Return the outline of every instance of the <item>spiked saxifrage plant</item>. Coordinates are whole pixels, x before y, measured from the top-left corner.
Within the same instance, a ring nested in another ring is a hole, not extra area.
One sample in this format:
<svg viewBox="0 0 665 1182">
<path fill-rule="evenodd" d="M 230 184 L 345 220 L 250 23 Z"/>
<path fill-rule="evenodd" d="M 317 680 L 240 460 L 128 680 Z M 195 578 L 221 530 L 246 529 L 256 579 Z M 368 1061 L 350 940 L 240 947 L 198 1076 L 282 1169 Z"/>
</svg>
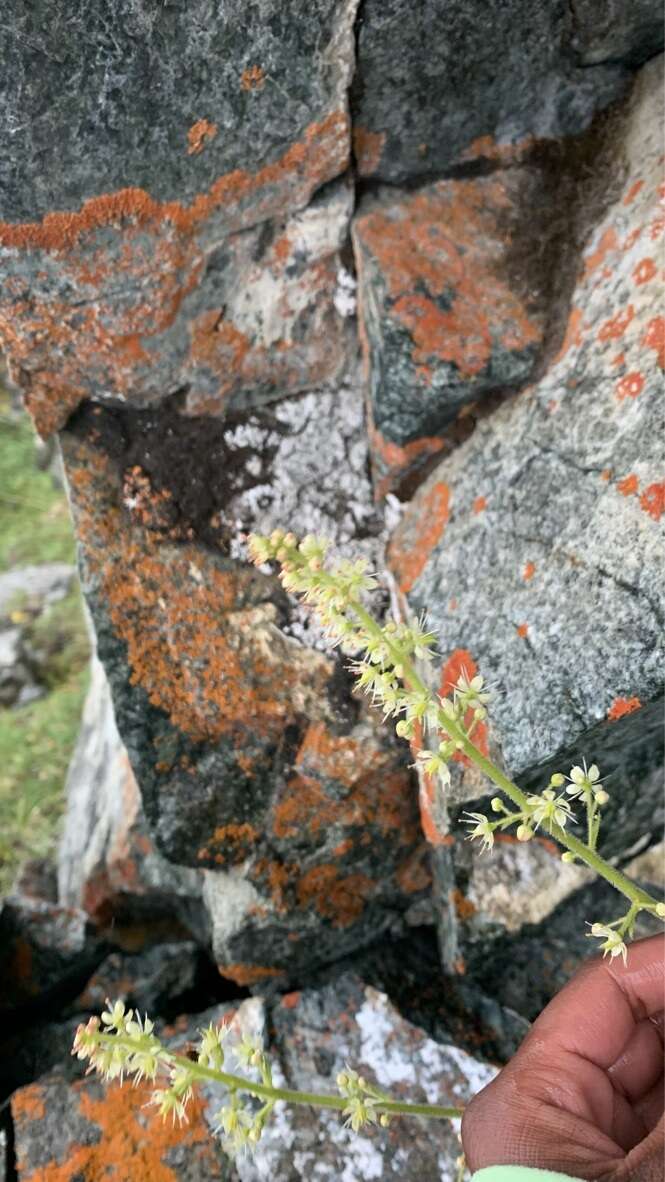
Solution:
<svg viewBox="0 0 665 1182">
<path fill-rule="evenodd" d="M 625 914 L 608 922 L 591 922 L 589 936 L 599 939 L 604 956 L 628 958 L 627 943 L 642 910 L 665 920 L 665 904 L 650 895 L 596 852 L 602 809 L 609 799 L 596 764 L 572 767 L 568 776 L 556 772 L 539 793 L 526 794 L 472 742 L 474 730 L 486 717 L 490 696 L 480 675 L 461 674 L 448 697 L 434 693 L 419 674 L 415 663 L 432 661 L 437 637 L 420 622 L 379 624 L 365 607 L 365 597 L 379 585 L 363 560 L 340 560 L 326 567 L 327 541 L 309 534 L 300 543 L 292 533 L 276 530 L 268 537 L 251 535 L 248 549 L 255 564 L 279 563 L 282 585 L 314 608 L 331 642 L 350 657 L 357 685 L 394 725 L 397 735 L 413 742 L 420 731 L 434 746 L 417 752 L 416 763 L 423 774 L 437 778 L 445 788 L 450 781 L 449 762 L 460 751 L 504 794 L 491 799 L 492 818 L 480 813 L 466 813 L 467 839 L 480 841 L 484 852 L 492 849 L 496 833 L 514 829 L 518 841 L 529 842 L 540 828 L 564 847 L 562 861 L 584 863 L 616 888 L 629 904 Z M 162 1116 L 183 1121 L 196 1083 L 215 1080 L 228 1088 L 228 1102 L 217 1115 L 217 1128 L 227 1148 L 236 1151 L 256 1145 L 277 1100 L 339 1110 L 354 1131 L 376 1122 L 385 1126 L 398 1114 L 451 1119 L 462 1115 L 462 1108 L 397 1102 L 349 1068 L 337 1076 L 339 1095 L 305 1093 L 275 1086 L 269 1061 L 261 1046 L 247 1036 L 234 1038 L 230 1027 L 202 1029 L 195 1060 L 172 1052 L 155 1036 L 153 1023 L 134 1014 L 118 1002 L 77 1030 L 73 1052 L 106 1078 L 166 1079 L 166 1085 L 155 1089 L 153 1102 Z M 583 842 L 566 829 L 578 804 L 586 812 L 587 841 Z M 228 1053 L 240 1068 L 258 1074 L 258 1079 L 224 1069 Z M 258 1110 L 248 1105 L 244 1095 L 263 1101 Z"/>
</svg>

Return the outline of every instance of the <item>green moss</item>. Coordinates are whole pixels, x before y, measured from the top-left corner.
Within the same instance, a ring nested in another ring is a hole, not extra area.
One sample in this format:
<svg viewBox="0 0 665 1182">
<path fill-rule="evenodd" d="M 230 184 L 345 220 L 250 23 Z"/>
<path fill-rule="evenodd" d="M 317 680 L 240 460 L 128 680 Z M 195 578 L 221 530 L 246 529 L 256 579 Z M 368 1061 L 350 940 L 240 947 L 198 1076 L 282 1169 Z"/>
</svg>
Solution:
<svg viewBox="0 0 665 1182">
<path fill-rule="evenodd" d="M 11 414 L 8 396 L 0 390 L 0 571 L 16 566 L 57 561 L 74 562 L 75 549 L 68 507 L 64 493 L 55 486 L 51 474 L 36 469 L 34 432 L 26 416 L 16 417 Z"/>
<path fill-rule="evenodd" d="M 67 597 L 47 608 L 40 616 L 32 617 L 29 597 L 11 606 L 31 648 L 37 655 L 46 696 L 20 709 L 0 709 L 0 894 L 9 888 L 21 861 L 54 852 L 63 808 L 66 773 L 78 732 L 86 687 L 89 647 L 78 586 Z M 36 469 L 34 434 L 27 419 L 11 416 L 8 397 L 0 391 L 0 571 L 12 567 L 56 561 L 74 562 L 75 546 L 65 494 L 55 485 L 50 475 Z"/>
</svg>

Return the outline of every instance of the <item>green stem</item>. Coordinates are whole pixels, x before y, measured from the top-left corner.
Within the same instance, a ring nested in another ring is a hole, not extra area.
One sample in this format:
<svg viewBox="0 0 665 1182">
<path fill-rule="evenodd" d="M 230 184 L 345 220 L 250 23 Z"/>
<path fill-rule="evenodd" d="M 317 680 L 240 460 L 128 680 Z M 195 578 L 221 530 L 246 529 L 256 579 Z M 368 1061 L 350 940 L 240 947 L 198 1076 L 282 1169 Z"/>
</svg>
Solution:
<svg viewBox="0 0 665 1182">
<path fill-rule="evenodd" d="M 656 908 L 658 901 L 639 887 L 619 870 L 613 867 L 592 848 L 553 823 L 548 832 L 562 845 L 612 885 L 632 903 L 640 907 Z M 441 709 L 439 715 L 440 728 L 459 744 L 470 760 L 523 811 L 527 808 L 527 797 L 515 783 L 511 780 L 470 741 L 459 724 L 448 718 Z M 405 682 L 416 692 L 431 696 L 431 690 L 419 676 L 410 659 L 358 602 L 353 600 L 348 604 L 367 632 L 381 640 L 390 651 L 395 663 L 402 666 Z"/>
<path fill-rule="evenodd" d="M 229 1089 L 246 1093 L 270 1100 L 283 1100 L 290 1104 L 314 1106 L 342 1111 L 348 1105 L 348 1099 L 342 1096 L 307 1092 L 277 1087 L 255 1082 L 242 1077 L 193 1062 L 185 1056 L 166 1051 L 169 1063 L 185 1068 L 193 1077 L 223 1084 Z M 382 1101 L 376 1104 L 376 1112 L 395 1115 L 420 1116 L 437 1119 L 454 1119 L 462 1116 L 463 1108 L 392 1101 Z M 134 1053 L 145 1053 L 145 1046 L 141 1041 L 118 1035 L 96 1034 L 96 1042 L 122 1046 Z"/>
</svg>

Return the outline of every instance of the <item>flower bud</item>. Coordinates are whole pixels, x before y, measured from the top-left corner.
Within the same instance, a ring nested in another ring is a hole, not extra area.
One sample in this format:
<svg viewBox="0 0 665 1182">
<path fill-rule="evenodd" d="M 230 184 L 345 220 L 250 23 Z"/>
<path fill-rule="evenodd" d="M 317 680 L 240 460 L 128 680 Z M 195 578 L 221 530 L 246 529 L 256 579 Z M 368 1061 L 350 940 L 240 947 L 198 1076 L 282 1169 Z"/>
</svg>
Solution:
<svg viewBox="0 0 665 1182">
<path fill-rule="evenodd" d="M 570 864 L 575 862 L 575 855 L 570 851 L 565 851 L 561 856 L 561 860 L 563 863 Z"/>
<path fill-rule="evenodd" d="M 292 548 L 296 545 L 297 540 L 295 536 L 291 531 L 284 536 L 283 541 L 284 546 Z"/>
<path fill-rule="evenodd" d="M 601 806 L 607 804 L 610 798 L 608 793 L 605 789 L 601 789 L 595 793 L 595 799 L 597 803 Z"/>
<path fill-rule="evenodd" d="M 559 788 L 563 786 L 565 782 L 565 778 L 563 774 L 560 773 L 556 773 L 551 776 L 550 785 L 554 788 Z"/>
<path fill-rule="evenodd" d="M 534 836 L 534 832 L 527 824 L 520 824 L 517 829 L 516 834 L 518 841 L 525 842 L 530 840 Z"/>
<path fill-rule="evenodd" d="M 390 1117 L 388 1113 L 384 1113 L 380 1115 L 379 1122 L 381 1127 L 386 1128 L 390 1125 Z"/>
<path fill-rule="evenodd" d="M 494 797 L 491 801 L 491 809 L 496 813 L 500 813 L 505 811 L 505 806 L 502 800 L 498 797 Z"/>
<path fill-rule="evenodd" d="M 665 919 L 665 903 L 662 902 L 657 904 L 655 911 L 657 916 Z"/>
<path fill-rule="evenodd" d="M 345 1072 L 341 1072 L 337 1074 L 336 1081 L 338 1088 L 347 1088 L 349 1081 L 349 1077 Z"/>
</svg>

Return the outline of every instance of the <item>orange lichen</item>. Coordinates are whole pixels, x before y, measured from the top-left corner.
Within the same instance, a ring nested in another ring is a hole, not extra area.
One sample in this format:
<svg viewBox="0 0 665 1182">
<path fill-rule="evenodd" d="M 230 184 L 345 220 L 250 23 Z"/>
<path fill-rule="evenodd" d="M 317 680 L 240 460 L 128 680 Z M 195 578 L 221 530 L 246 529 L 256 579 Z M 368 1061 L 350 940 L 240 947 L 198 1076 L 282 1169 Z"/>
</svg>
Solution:
<svg viewBox="0 0 665 1182">
<path fill-rule="evenodd" d="M 400 834 L 400 841 L 409 844 L 414 837 L 409 774 L 394 756 L 364 739 L 332 735 L 322 723 L 313 723 L 308 727 L 294 762 L 295 775 L 288 780 L 275 806 L 273 817 L 273 831 L 277 838 L 289 838 L 306 829 L 314 835 L 337 825 L 343 828 L 356 827 L 364 831 L 371 826 L 383 837 L 391 832 Z M 340 796 L 340 783 L 347 791 Z"/>
<path fill-rule="evenodd" d="M 253 172 L 237 170 L 222 176 L 187 205 L 177 201 L 157 201 L 143 189 L 129 188 L 89 199 L 77 211 L 48 213 L 39 223 L 0 224 L 0 246 L 23 251 L 42 252 L 57 257 L 63 276 L 77 296 L 69 303 L 57 295 L 30 291 L 25 280 L 10 275 L 0 307 L 0 343 L 27 393 L 27 403 L 40 433 L 45 436 L 62 426 L 79 402 L 97 388 L 129 399 L 147 394 L 154 397 L 151 351 L 147 346 L 172 326 L 187 295 L 197 286 L 206 264 L 198 235 L 208 221 L 223 210 L 226 235 L 284 211 L 284 200 L 292 207 L 305 204 L 313 190 L 345 168 L 349 152 L 348 116 L 339 110 L 307 128 L 302 139 L 274 161 Z M 126 291 L 121 301 L 116 298 L 119 276 Z M 115 229 L 110 239 L 97 233 Z"/>
<path fill-rule="evenodd" d="M 585 276 L 591 275 L 604 261 L 609 253 L 618 248 L 619 244 L 618 237 L 616 231 L 613 227 L 609 227 L 604 232 L 594 250 L 587 253 L 584 259 L 584 272 Z"/>
<path fill-rule="evenodd" d="M 665 511 L 665 482 L 660 483 L 654 482 L 641 494 L 639 503 L 644 512 L 658 522 Z"/>
<path fill-rule="evenodd" d="M 129 530 L 121 521 L 113 481 L 102 457 L 83 444 L 74 446 L 71 459 L 73 499 L 79 536 L 86 548 L 88 562 L 100 582 L 109 617 L 119 638 L 126 644 L 132 683 L 143 687 L 152 705 L 164 711 L 174 726 L 195 741 L 211 741 L 249 729 L 262 739 L 277 739 L 298 713 L 316 708 L 316 698 L 323 695 L 331 660 L 313 653 L 302 666 L 268 638 L 272 608 L 255 600 L 256 575 L 250 570 L 224 570 L 192 544 L 170 547 L 138 525 Z M 96 493 L 87 485 L 77 485 L 76 472 L 80 465 L 96 469 Z"/>
<path fill-rule="evenodd" d="M 629 698 L 617 697 L 608 710 L 607 715 L 608 720 L 614 721 L 636 711 L 642 707 L 642 703 L 638 696 Z"/>
<path fill-rule="evenodd" d="M 626 206 L 630 205 L 635 199 L 644 186 L 645 182 L 642 178 L 633 183 L 624 198 L 623 203 Z"/>
<path fill-rule="evenodd" d="M 474 903 L 463 895 L 459 889 L 452 890 L 452 900 L 457 916 L 462 920 L 467 920 L 477 913 L 477 909 Z"/>
<path fill-rule="evenodd" d="M 247 987 L 254 985 L 266 980 L 281 976 L 283 971 L 277 968 L 252 965 L 241 963 L 217 966 L 220 976 L 233 981 L 236 985 Z"/>
<path fill-rule="evenodd" d="M 442 669 L 439 687 L 440 696 L 449 696 L 453 688 L 463 673 L 469 680 L 478 673 L 478 667 L 470 652 L 462 648 L 454 650 L 446 661 Z M 488 727 L 486 721 L 479 721 L 473 729 L 472 742 L 485 757 L 489 752 L 489 736 Z M 472 766 L 469 759 L 462 751 L 458 751 L 452 756 L 453 760 L 467 766 Z M 467 728 L 471 726 L 473 719 L 473 709 L 466 712 L 464 723 Z"/>
<path fill-rule="evenodd" d="M 647 348 L 652 349 L 656 352 L 657 362 L 661 369 L 665 369 L 665 317 L 660 316 L 652 319 L 649 323 L 642 339 L 642 345 Z"/>
<path fill-rule="evenodd" d="M 657 273 L 657 266 L 652 258 L 646 257 L 639 262 L 633 270 L 632 277 L 636 285 L 640 286 L 650 281 Z"/>
<path fill-rule="evenodd" d="M 608 468 L 601 470 L 600 479 L 607 483 L 612 477 L 612 470 Z"/>
<path fill-rule="evenodd" d="M 512 208 L 512 201 L 502 180 L 492 178 L 479 181 L 446 181 L 429 191 L 415 194 L 388 208 L 379 208 L 360 217 L 356 224 L 356 240 L 364 251 L 369 251 L 380 267 L 390 301 L 390 315 L 401 321 L 411 335 L 413 367 L 439 361 L 453 364 L 464 378 L 471 378 L 487 368 L 493 349 L 522 350 L 541 339 L 541 330 L 527 312 L 523 302 L 500 273 L 507 242 L 506 231 L 500 227 L 500 216 Z"/>
<path fill-rule="evenodd" d="M 42 1087 L 36 1083 L 16 1091 L 12 1097 L 12 1117 L 18 1122 L 41 1120 L 46 1114 L 46 1107 Z"/>
<path fill-rule="evenodd" d="M 331 920 L 334 927 L 339 928 L 348 927 L 359 918 L 363 911 L 367 900 L 376 889 L 376 885 L 363 873 L 355 873 L 340 877 L 340 870 L 332 865 L 323 864 L 312 868 L 301 877 L 297 885 L 297 894 L 299 905 L 304 909 L 314 906 L 320 915 Z"/>
<path fill-rule="evenodd" d="M 528 623 L 522 623 L 516 626 L 517 635 L 522 639 L 526 639 L 528 632 Z"/>
<path fill-rule="evenodd" d="M 292 1009 L 296 1008 L 300 1001 L 301 995 L 301 991 L 295 990 L 284 995 L 281 999 L 281 1007 L 288 1009 Z"/>
<path fill-rule="evenodd" d="M 398 579 L 402 591 L 407 592 L 411 590 L 422 572 L 432 551 L 442 538 L 450 514 L 450 489 L 444 482 L 438 481 L 417 499 L 417 516 L 409 513 L 407 522 L 402 522 L 393 535 L 388 547 L 388 562 Z"/>
<path fill-rule="evenodd" d="M 634 371 L 627 374 L 617 383 L 616 390 L 617 398 L 621 401 L 627 398 L 636 399 L 641 392 L 646 381 L 640 372 Z"/>
<path fill-rule="evenodd" d="M 536 565 L 531 561 L 527 561 L 524 566 L 522 574 L 522 579 L 526 582 L 530 581 L 533 577 L 536 571 Z"/>
<path fill-rule="evenodd" d="M 607 342 L 611 340 L 621 339 L 635 315 L 633 305 L 628 306 L 603 323 L 598 332 L 597 336 L 598 342 Z"/>
<path fill-rule="evenodd" d="M 569 316 L 563 341 L 559 351 L 555 359 L 555 363 L 560 361 L 567 354 L 571 348 L 579 347 L 582 341 L 583 311 L 579 308 L 573 307 Z"/>
<path fill-rule="evenodd" d="M 377 502 L 382 500 L 385 496 L 410 469 L 416 467 L 419 461 L 424 463 L 432 456 L 442 451 L 445 446 L 445 439 L 441 437 L 424 436 L 401 446 L 385 439 L 370 421 L 368 425 L 369 440 L 375 468 L 378 470 L 375 485 L 375 498 Z"/>
<path fill-rule="evenodd" d="M 177 1182 L 178 1171 L 165 1160 L 175 1150 L 184 1155 L 195 1171 L 208 1172 L 216 1170 L 218 1161 L 217 1151 L 206 1126 L 204 1101 L 195 1095 L 188 1108 L 189 1123 L 182 1126 L 163 1121 L 147 1110 L 154 1088 L 151 1082 L 144 1080 L 130 1088 L 113 1082 L 99 1099 L 92 1093 L 88 1080 L 71 1084 L 72 1103 L 77 1105 L 81 1118 L 100 1131 L 99 1139 L 91 1144 L 72 1144 L 63 1160 L 54 1160 L 29 1171 L 28 1163 L 18 1154 L 18 1169 L 25 1182 L 68 1182 L 77 1177 L 83 1182 L 147 1182 Z"/>
<path fill-rule="evenodd" d="M 395 878 L 402 891 L 406 894 L 411 894 L 426 890 L 431 886 L 432 875 L 427 862 L 427 851 L 426 847 L 412 853 L 397 869 Z"/>
<path fill-rule="evenodd" d="M 513 143 L 498 143 L 492 135 L 486 134 L 473 140 L 460 155 L 460 161 L 473 161 L 480 157 L 504 165 L 517 162 L 535 143 L 535 137 L 527 136 Z"/>
<path fill-rule="evenodd" d="M 353 126 L 352 137 L 353 152 L 359 177 L 369 176 L 376 172 L 379 166 L 386 139 L 385 133 L 370 131 L 358 126 Z"/>
<path fill-rule="evenodd" d="M 634 474 L 630 474 L 618 482 L 617 483 L 617 490 L 625 497 L 635 494 L 638 490 L 639 484 L 638 477 Z"/>
<path fill-rule="evenodd" d="M 198 853 L 199 860 L 207 859 L 214 856 L 217 863 L 235 865 L 240 864 L 246 859 L 261 836 L 255 827 L 248 823 L 230 823 L 215 829 L 213 834 L 208 840 L 208 845 Z"/>
<path fill-rule="evenodd" d="M 478 496 L 474 501 L 472 507 L 474 513 L 479 514 L 485 510 L 487 506 L 487 499 L 483 496 Z"/>
<path fill-rule="evenodd" d="M 193 124 L 190 128 L 187 135 L 188 143 L 188 155 L 199 154 L 203 149 L 217 134 L 217 124 L 212 123 L 205 119 L 200 119 Z"/>
<path fill-rule="evenodd" d="M 266 80 L 266 76 L 265 72 L 261 66 L 255 64 L 244 69 L 241 75 L 241 88 L 245 91 L 255 91 L 263 89 Z"/>
</svg>

